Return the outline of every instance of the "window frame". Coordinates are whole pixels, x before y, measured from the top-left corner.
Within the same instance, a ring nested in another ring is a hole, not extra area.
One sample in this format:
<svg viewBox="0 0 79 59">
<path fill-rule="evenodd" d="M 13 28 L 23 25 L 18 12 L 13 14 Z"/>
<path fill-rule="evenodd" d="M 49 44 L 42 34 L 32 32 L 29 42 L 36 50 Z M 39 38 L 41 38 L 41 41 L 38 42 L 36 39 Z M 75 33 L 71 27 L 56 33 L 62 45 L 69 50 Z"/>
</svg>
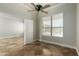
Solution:
<svg viewBox="0 0 79 59">
<path fill-rule="evenodd" d="M 52 24 L 50 25 L 50 35 L 44 35 L 45 36 L 61 37 L 61 36 L 54 36 L 54 35 L 52 35 L 53 32 L 52 30 L 53 28 L 63 28 L 64 29 L 64 26 L 63 27 L 60 26 L 60 27 L 53 27 L 52 25 L 53 25 L 53 22 L 52 21 L 53 21 L 53 15 L 52 16 L 50 16 L 50 23 Z M 43 27 L 43 29 L 47 27 L 42 26 Z M 61 13 L 58 13 L 58 14 L 61 14 Z M 60 31 L 60 34 L 61 34 L 61 31 Z M 63 34 L 62 34 L 62 37 L 63 37 Z M 63 16 L 62 17 L 63 18 Z M 63 14 L 63 13 L 62 14 Z"/>
</svg>

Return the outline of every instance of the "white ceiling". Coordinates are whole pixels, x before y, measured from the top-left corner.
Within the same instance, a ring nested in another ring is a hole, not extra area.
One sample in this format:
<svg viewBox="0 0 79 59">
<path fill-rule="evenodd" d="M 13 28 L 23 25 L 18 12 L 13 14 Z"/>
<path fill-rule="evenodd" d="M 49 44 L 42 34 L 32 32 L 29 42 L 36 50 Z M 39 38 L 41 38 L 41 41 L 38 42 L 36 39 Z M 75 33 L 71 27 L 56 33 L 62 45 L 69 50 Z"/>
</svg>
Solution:
<svg viewBox="0 0 79 59">
<path fill-rule="evenodd" d="M 26 11 L 31 10 L 32 10 L 33 6 L 29 3 L 28 2 L 25 6 L 24 3 L 0 3 L 0 12 L 8 13 L 9 14 L 14 16 L 23 18 L 27 17 L 30 18 L 31 17 L 31 13 Z M 50 3 L 51 7 L 52 6 L 58 5 L 55 3 Z M 47 4 L 45 3 L 40 3 L 40 4 L 44 6 L 45 5 Z M 38 4 L 39 4 L 39 3 L 35 3 Z"/>
<path fill-rule="evenodd" d="M 26 11 L 28 10 L 26 9 L 29 9 L 22 4 L 16 3 L 0 3 L 0 12 L 3 12 L 14 16 L 23 18 L 28 17 L 28 18 L 32 15 Z"/>
</svg>

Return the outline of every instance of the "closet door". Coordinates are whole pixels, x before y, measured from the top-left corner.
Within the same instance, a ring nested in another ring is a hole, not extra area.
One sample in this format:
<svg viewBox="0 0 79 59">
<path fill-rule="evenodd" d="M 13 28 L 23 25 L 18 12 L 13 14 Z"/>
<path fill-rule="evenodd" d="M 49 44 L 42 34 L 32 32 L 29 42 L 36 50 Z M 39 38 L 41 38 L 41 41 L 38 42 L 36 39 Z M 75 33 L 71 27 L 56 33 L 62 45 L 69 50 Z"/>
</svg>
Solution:
<svg viewBox="0 0 79 59">
<path fill-rule="evenodd" d="M 33 20 L 25 19 L 24 20 L 24 44 L 30 43 L 33 42 Z"/>
</svg>

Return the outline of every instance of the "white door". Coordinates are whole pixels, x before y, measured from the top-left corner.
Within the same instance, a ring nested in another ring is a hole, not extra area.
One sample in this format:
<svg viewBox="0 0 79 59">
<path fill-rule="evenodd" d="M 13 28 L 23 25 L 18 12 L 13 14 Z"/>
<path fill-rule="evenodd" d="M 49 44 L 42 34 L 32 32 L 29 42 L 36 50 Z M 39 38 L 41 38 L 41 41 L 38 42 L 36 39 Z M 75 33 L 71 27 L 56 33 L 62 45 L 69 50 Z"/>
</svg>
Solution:
<svg viewBox="0 0 79 59">
<path fill-rule="evenodd" d="M 24 44 L 30 43 L 33 42 L 33 20 L 25 19 L 24 20 Z"/>
</svg>

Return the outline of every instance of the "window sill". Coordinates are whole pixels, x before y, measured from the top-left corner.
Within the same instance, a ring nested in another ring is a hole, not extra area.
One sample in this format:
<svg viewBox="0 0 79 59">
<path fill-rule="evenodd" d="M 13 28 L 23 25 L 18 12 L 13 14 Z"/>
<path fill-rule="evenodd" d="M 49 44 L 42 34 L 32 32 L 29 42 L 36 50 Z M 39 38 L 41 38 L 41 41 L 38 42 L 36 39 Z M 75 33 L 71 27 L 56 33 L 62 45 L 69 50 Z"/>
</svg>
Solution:
<svg viewBox="0 0 79 59">
<path fill-rule="evenodd" d="M 64 37 L 60 35 L 61 36 L 54 36 L 53 34 L 53 37 Z"/>
<path fill-rule="evenodd" d="M 41 36 L 52 37 L 63 38 L 63 36 L 53 36 L 47 35 L 43 35 Z"/>
</svg>

